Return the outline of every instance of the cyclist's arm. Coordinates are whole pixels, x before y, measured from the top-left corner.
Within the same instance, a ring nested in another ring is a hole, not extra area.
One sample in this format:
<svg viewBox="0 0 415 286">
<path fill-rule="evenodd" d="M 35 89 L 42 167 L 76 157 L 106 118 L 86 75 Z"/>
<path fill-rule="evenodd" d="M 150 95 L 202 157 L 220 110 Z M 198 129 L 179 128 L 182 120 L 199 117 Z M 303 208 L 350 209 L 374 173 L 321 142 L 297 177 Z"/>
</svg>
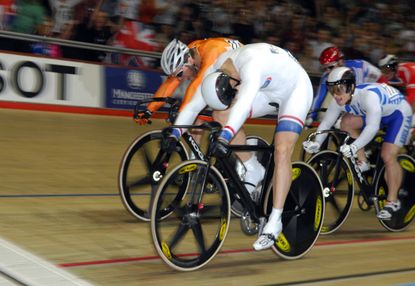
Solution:
<svg viewBox="0 0 415 286">
<path fill-rule="evenodd" d="M 191 101 L 186 104 L 183 109 L 179 112 L 178 116 L 174 123 L 174 125 L 188 125 L 193 124 L 193 123 L 200 112 L 205 108 L 207 104 L 203 98 L 201 91 L 201 90 L 200 86 L 196 91 L 195 95 L 192 97 Z M 178 134 L 176 130 L 175 133 L 176 137 L 180 137 L 186 130 L 187 129 L 180 129 L 174 128 L 180 132 Z"/>
<path fill-rule="evenodd" d="M 362 107 L 366 109 L 366 125 L 359 136 L 354 142 L 353 144 L 356 145 L 357 149 L 361 149 L 366 145 L 374 138 L 380 127 L 381 117 L 381 105 L 380 105 L 378 96 L 375 92 L 368 91 L 362 99 Z"/>
<path fill-rule="evenodd" d="M 321 77 L 319 86 L 317 92 L 316 96 L 314 97 L 311 109 L 311 111 L 318 110 L 322 105 L 328 92 L 326 84 L 327 74 L 326 74 Z M 312 112 L 311 115 L 310 115 L 314 122 L 315 121 L 317 120 L 318 112 Z"/>
<path fill-rule="evenodd" d="M 206 72 L 210 70 L 213 64 L 219 55 L 218 52 L 212 51 L 204 58 L 203 59 L 201 65 L 198 72 L 195 77 L 190 83 L 186 90 L 180 109 L 183 109 L 186 105 L 192 98 L 198 88 L 201 84 L 206 73 Z"/>
<path fill-rule="evenodd" d="M 170 76 L 163 82 L 154 95 L 155 98 L 160 97 L 171 97 L 181 82 L 178 78 Z M 160 109 L 165 103 L 163 102 L 152 102 L 148 104 L 147 109 L 151 112 L 153 113 Z"/>
<path fill-rule="evenodd" d="M 242 69 L 240 71 L 241 83 L 238 91 L 236 95 L 236 99 L 233 105 L 231 106 L 229 118 L 224 127 L 224 129 L 230 137 L 225 138 L 230 141 L 233 137 L 239 130 L 245 122 L 249 115 L 252 108 L 253 102 L 261 86 L 261 79 L 258 73 L 253 74 L 248 71 L 256 71 L 261 69 L 254 65 L 247 65 Z"/>
<path fill-rule="evenodd" d="M 334 125 L 340 114 L 342 110 L 342 107 L 338 105 L 336 101 L 332 100 L 330 103 L 328 108 L 323 119 L 319 125 L 317 131 L 319 131 L 329 129 Z M 315 141 L 319 143 L 320 145 L 323 143 L 327 136 L 327 134 L 320 134 L 322 135 L 317 135 Z"/>
</svg>

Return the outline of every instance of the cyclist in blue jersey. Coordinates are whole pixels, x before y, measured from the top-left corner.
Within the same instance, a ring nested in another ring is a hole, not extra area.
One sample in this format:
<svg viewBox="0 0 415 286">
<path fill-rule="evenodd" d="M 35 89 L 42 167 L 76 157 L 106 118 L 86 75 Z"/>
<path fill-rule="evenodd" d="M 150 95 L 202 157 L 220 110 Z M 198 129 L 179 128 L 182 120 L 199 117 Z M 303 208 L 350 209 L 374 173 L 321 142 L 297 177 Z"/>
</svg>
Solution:
<svg viewBox="0 0 415 286">
<path fill-rule="evenodd" d="M 321 54 L 319 60 L 324 72 L 321 77 L 319 86 L 314 98 L 311 110 L 317 110 L 324 106 L 323 105 L 328 91 L 326 84 L 328 75 L 333 68 L 342 66 L 350 68 L 354 72 L 356 80 L 356 84 L 371 82 L 387 83 L 387 79 L 382 74 L 381 70 L 365 60 L 345 60 L 343 54 L 339 48 L 335 47 L 327 47 Z M 310 124 L 314 121 L 318 121 L 318 112 L 312 112 L 306 121 L 306 125 Z"/>
<path fill-rule="evenodd" d="M 397 160 L 397 156 L 402 146 L 408 142 L 412 119 L 412 110 L 404 95 L 396 89 L 386 84 L 368 83 L 357 85 L 354 73 L 349 67 L 337 67 L 330 72 L 326 83 L 329 90 L 333 97 L 325 115 L 319 126 L 317 131 L 328 129 L 334 124 L 341 113 L 345 113 L 341 119 L 340 129 L 348 132 L 355 141 L 341 146 L 340 150 L 345 157 L 357 157 L 359 166 L 367 164 L 363 148 L 374 138 L 380 128 L 387 128 L 381 148 L 381 156 L 385 166 L 385 178 L 388 188 L 387 204 L 377 215 L 379 219 L 390 220 L 395 212 L 401 207 L 398 195 L 402 180 L 402 170 Z M 316 136 L 315 141 L 304 141 L 303 146 L 307 152 L 312 153 L 318 152 L 322 143 L 328 134 Z"/>
</svg>

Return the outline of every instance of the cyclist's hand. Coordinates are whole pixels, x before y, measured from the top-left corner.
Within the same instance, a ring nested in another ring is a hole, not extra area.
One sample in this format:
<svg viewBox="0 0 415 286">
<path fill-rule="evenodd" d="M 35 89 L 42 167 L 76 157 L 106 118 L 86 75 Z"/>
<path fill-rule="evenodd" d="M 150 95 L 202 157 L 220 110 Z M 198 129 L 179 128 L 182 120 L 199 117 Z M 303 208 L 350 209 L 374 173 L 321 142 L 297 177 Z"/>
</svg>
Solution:
<svg viewBox="0 0 415 286">
<path fill-rule="evenodd" d="M 152 116 L 152 112 L 148 110 L 146 110 L 143 112 L 138 113 L 136 118 L 133 119 L 140 125 L 144 125 L 148 123 L 149 122 L 149 118 Z"/>
<path fill-rule="evenodd" d="M 213 141 L 210 146 L 212 154 L 217 157 L 225 157 L 229 155 L 230 153 L 229 144 L 227 141 L 219 139 L 218 139 L 214 141 Z"/>
<path fill-rule="evenodd" d="M 316 153 L 320 151 L 320 143 L 313 141 L 304 141 L 303 144 L 303 149 L 308 153 Z"/>
<path fill-rule="evenodd" d="M 340 152 L 342 152 L 345 157 L 349 158 L 353 156 L 353 157 L 357 157 L 357 149 L 356 145 L 352 144 L 348 145 L 349 144 L 345 144 L 340 147 Z"/>
<path fill-rule="evenodd" d="M 162 139 L 161 146 L 161 150 L 164 152 L 171 153 L 174 151 L 175 151 L 178 141 L 178 139 L 176 136 L 172 135 L 171 135 L 167 137 Z"/>
</svg>

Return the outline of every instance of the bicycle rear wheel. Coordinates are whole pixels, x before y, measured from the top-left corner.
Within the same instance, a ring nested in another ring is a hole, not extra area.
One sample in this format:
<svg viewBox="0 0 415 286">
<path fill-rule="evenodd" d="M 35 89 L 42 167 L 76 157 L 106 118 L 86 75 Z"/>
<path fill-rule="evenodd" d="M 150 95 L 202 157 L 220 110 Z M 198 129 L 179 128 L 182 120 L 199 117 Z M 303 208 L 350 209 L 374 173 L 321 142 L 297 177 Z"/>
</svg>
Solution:
<svg viewBox="0 0 415 286">
<path fill-rule="evenodd" d="M 351 166 L 347 160 L 337 152 L 326 150 L 313 155 L 308 162 L 316 171 L 318 173 L 324 188 L 325 200 L 326 204 L 325 209 L 325 214 L 323 226 L 321 232 L 323 234 L 329 234 L 339 229 L 346 220 L 349 215 L 352 208 L 354 195 L 354 183 Z"/>
<path fill-rule="evenodd" d="M 403 172 L 403 178 L 400 190 L 398 194 L 398 198 L 401 203 L 401 209 L 394 213 L 391 220 L 378 220 L 387 230 L 394 232 L 402 231 L 407 228 L 412 221 L 415 215 L 415 160 L 410 155 L 402 154 L 398 156 L 398 160 Z M 383 166 L 377 178 L 375 192 L 379 209 L 383 209 L 388 193 L 388 188 L 385 179 L 385 167 Z"/>
<path fill-rule="evenodd" d="M 125 207 L 130 214 L 139 219 L 145 221 L 149 221 L 149 209 L 152 197 L 156 190 L 163 176 L 177 164 L 188 159 L 187 153 L 182 142 L 179 141 L 175 152 L 168 156 L 160 150 L 160 145 L 162 138 L 162 134 L 160 130 L 156 130 L 145 133 L 134 140 L 130 145 L 122 158 L 119 170 L 118 181 L 120 196 Z"/>
<path fill-rule="evenodd" d="M 308 253 L 314 245 L 320 233 L 323 222 L 325 210 L 325 205 L 321 182 L 317 174 L 313 168 L 304 162 L 294 162 L 292 166 L 292 184 L 284 206 L 282 217 L 283 229 L 276 242 L 272 247 L 273 251 L 282 258 L 289 259 L 297 259 L 302 257 Z M 272 192 L 272 186 L 270 186 L 266 194 L 264 205 L 264 210 L 267 215 L 271 214 L 273 197 Z"/>
<path fill-rule="evenodd" d="M 215 167 L 209 167 L 207 162 L 196 160 L 192 160 L 180 164 L 165 176 L 156 192 L 152 206 L 150 227 L 154 245 L 157 252 L 165 263 L 174 269 L 182 271 L 190 271 L 198 269 L 205 265 L 218 253 L 227 235 L 231 214 L 229 193 L 225 182 L 223 178 Z M 172 212 L 169 216 L 164 219 L 166 213 Z"/>
</svg>

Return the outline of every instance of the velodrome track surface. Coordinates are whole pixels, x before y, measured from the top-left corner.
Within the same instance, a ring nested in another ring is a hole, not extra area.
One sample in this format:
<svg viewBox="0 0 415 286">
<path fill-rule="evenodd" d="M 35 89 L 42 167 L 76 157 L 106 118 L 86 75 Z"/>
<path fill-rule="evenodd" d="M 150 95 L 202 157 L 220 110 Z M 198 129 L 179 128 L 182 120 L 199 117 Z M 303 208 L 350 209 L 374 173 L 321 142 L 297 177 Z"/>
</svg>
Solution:
<svg viewBox="0 0 415 286">
<path fill-rule="evenodd" d="M 221 254 L 215 257 L 207 266 L 196 272 L 182 273 L 169 269 L 157 256 L 152 245 L 148 224 L 136 220 L 124 208 L 118 195 L 117 174 L 120 160 L 129 143 L 140 134 L 151 129 L 159 128 L 165 125 L 163 121 L 157 120 L 150 126 L 140 127 L 127 117 L 0 109 L 0 172 L 1 176 L 0 207 L 0 285 L 239 285 L 415 285 L 415 224 L 403 233 L 388 233 L 377 221 L 373 212 L 362 212 L 355 206 L 348 220 L 336 234 L 319 237 L 317 244 L 307 256 L 299 260 L 287 261 L 275 256 L 272 251 L 253 252 L 251 246 L 255 238 L 244 235 L 240 230 L 238 219 L 233 220 Z M 248 125 L 248 134 L 258 134 L 270 141 L 273 132 L 273 126 Z M 46 270 L 57 274 L 48 280 L 40 277 Z"/>
</svg>

